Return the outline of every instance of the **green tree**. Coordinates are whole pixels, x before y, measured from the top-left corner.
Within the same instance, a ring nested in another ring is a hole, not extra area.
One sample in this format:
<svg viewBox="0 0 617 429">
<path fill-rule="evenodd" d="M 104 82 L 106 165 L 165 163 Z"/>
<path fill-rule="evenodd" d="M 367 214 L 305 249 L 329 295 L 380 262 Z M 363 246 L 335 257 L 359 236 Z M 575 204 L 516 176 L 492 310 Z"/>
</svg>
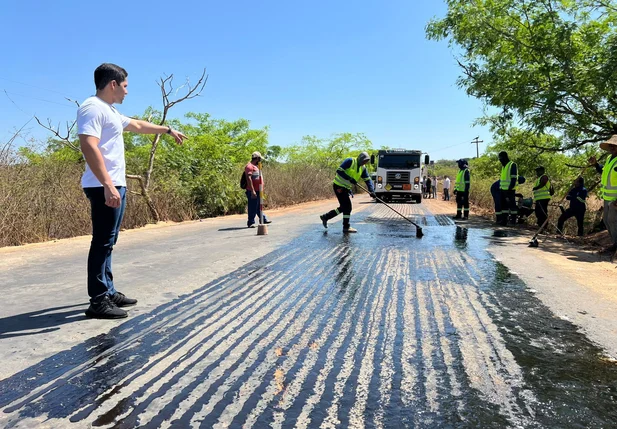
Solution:
<svg viewBox="0 0 617 429">
<path fill-rule="evenodd" d="M 426 29 L 427 38 L 434 40 L 448 39 L 450 45 L 457 48 L 457 60 L 464 73 L 457 82 L 468 94 L 479 98 L 500 113 L 483 119 L 497 128 L 510 126 L 517 119 L 526 129 L 540 134 L 555 133 L 563 138 L 551 142 L 550 146 L 534 146 L 535 142 L 523 140 L 523 144 L 551 151 L 559 151 L 579 148 L 587 143 L 600 141 L 617 132 L 617 37 L 615 30 L 617 19 L 617 9 L 613 0 L 447 0 L 448 10 L 445 17 L 430 21 Z"/>
<path fill-rule="evenodd" d="M 321 139 L 314 136 L 304 136 L 300 144 L 284 148 L 283 153 L 288 162 L 310 165 L 314 165 L 320 167 L 334 169 L 346 158 L 352 156 L 356 156 L 362 151 L 370 151 L 372 148 L 372 143 L 364 134 L 360 133 L 355 134 L 349 133 L 340 133 L 334 135 L 327 139 Z"/>
</svg>

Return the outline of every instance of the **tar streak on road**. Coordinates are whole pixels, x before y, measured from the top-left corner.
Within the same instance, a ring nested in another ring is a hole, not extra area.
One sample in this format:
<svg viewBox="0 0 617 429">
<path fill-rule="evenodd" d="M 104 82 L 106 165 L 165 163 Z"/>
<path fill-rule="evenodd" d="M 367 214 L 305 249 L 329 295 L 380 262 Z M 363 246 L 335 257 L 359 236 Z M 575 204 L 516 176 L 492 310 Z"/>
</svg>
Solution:
<svg viewBox="0 0 617 429">
<path fill-rule="evenodd" d="M 0 382 L 0 425 L 7 427 L 205 427 L 298 427 L 302 428 L 363 427 L 610 427 L 617 421 L 617 371 L 615 365 L 600 358 L 600 351 L 569 323 L 554 316 L 525 286 L 485 252 L 495 231 L 456 226 L 446 216 L 434 216 L 418 205 L 401 205 L 396 207 L 425 228 L 425 238 L 416 239 L 414 227 L 379 205 L 352 219 L 361 233 L 347 237 L 334 224 L 327 233 L 316 227 L 289 245 L 160 308 L 130 320 L 103 336 L 94 338 Z"/>
</svg>

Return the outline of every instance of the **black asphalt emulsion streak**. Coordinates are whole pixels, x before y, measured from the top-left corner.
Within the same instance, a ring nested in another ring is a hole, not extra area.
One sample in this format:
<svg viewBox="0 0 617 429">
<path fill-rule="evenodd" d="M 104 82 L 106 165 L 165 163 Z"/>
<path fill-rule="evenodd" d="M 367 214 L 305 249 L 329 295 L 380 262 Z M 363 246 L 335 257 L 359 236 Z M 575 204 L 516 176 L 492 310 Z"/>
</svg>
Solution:
<svg viewBox="0 0 617 429">
<path fill-rule="evenodd" d="M 425 238 L 413 241 L 414 228 L 383 206 L 377 205 L 353 218 L 360 233 L 349 237 L 332 228 L 326 232 L 317 227 L 283 248 L 166 305 L 129 320 L 109 332 L 45 360 L 0 382 L 0 428 L 66 427 L 147 428 L 265 428 L 392 428 L 617 427 L 617 368 L 571 324 L 554 316 L 520 281 L 486 253 L 485 248 L 495 240 L 493 230 L 472 229 L 454 224 L 447 216 L 434 216 L 419 205 L 395 205 L 398 210 L 424 228 Z"/>
</svg>

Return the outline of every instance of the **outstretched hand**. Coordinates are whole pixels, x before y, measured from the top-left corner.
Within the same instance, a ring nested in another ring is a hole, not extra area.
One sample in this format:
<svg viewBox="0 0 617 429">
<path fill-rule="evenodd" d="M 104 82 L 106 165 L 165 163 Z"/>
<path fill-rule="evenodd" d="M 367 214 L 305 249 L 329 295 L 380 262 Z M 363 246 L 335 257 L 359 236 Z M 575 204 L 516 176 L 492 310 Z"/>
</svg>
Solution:
<svg viewBox="0 0 617 429">
<path fill-rule="evenodd" d="M 170 133 L 169 133 L 175 140 L 177 144 L 182 144 L 183 142 L 187 137 L 187 136 L 180 132 L 176 130 L 172 129 Z"/>
</svg>

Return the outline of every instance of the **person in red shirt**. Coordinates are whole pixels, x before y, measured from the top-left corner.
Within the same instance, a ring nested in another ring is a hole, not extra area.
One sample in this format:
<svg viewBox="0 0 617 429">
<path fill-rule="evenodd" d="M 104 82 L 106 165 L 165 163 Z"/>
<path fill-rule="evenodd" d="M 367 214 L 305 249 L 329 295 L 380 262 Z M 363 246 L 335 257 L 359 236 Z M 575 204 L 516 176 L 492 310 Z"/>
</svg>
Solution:
<svg viewBox="0 0 617 429">
<path fill-rule="evenodd" d="M 255 217 L 257 216 L 258 222 L 261 218 L 261 208 L 259 194 L 260 185 L 263 185 L 263 179 L 257 166 L 262 159 L 260 152 L 255 152 L 253 152 L 251 161 L 245 166 L 245 173 L 247 181 L 246 192 L 248 204 L 248 216 L 247 227 L 251 228 L 255 228 Z M 273 221 L 268 220 L 266 215 L 264 213 L 263 218 L 263 224 L 269 224 Z"/>
</svg>

